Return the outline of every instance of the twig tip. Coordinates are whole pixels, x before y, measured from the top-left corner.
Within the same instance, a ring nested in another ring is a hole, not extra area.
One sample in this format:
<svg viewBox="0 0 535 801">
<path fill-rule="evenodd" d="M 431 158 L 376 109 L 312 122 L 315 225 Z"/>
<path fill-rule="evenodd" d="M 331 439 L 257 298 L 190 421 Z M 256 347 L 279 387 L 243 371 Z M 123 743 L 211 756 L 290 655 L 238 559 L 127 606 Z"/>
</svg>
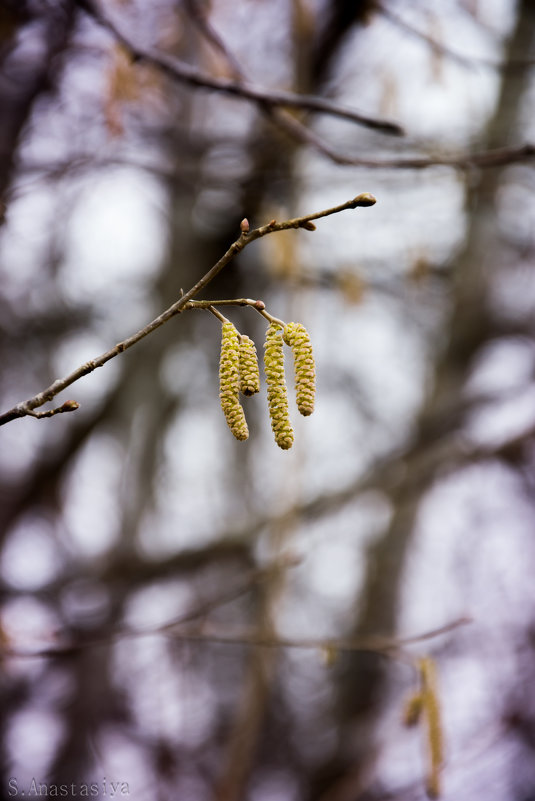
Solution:
<svg viewBox="0 0 535 801">
<path fill-rule="evenodd" d="M 77 410 L 81 406 L 78 402 L 74 400 L 68 400 L 63 403 L 61 407 L 59 407 L 58 411 L 63 412 L 68 412 Z"/>
<path fill-rule="evenodd" d="M 375 196 L 370 193 L 366 192 L 358 195 L 353 199 L 352 204 L 354 208 L 358 206 L 363 207 L 373 206 L 377 202 Z"/>
</svg>

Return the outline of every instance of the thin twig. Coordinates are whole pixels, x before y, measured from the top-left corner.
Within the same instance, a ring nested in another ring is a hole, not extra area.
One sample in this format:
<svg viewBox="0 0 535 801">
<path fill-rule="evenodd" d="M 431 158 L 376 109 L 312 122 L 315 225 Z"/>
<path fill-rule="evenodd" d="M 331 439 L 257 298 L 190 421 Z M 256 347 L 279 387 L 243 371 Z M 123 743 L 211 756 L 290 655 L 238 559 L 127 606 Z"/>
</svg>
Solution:
<svg viewBox="0 0 535 801">
<path fill-rule="evenodd" d="M 349 166 L 355 166 L 376 169 L 414 169 L 418 170 L 436 166 L 447 166 L 460 169 L 480 168 L 484 169 L 498 167 L 519 162 L 524 162 L 535 158 L 535 143 L 526 143 L 518 147 L 507 147 L 491 149 L 490 150 L 451 156 L 444 156 L 370 159 L 339 155 L 335 156 L 337 163 Z"/>
<path fill-rule="evenodd" d="M 79 404 L 73 400 L 68 400 L 58 407 L 44 411 L 38 412 L 32 410 L 27 413 L 31 416 L 40 419 L 45 418 L 49 418 L 58 414 L 70 412 L 77 410 L 79 408 Z"/>
<path fill-rule="evenodd" d="M 58 643 L 43 649 L 33 650 L 24 650 L 10 647 L 4 642 L 4 647 L 0 647 L 0 658 L 4 656 L 28 658 L 36 657 L 52 657 L 58 655 L 71 655 L 98 646 L 111 645 L 124 639 L 139 639 L 160 634 L 167 634 L 179 627 L 206 617 L 209 613 L 220 607 L 237 599 L 254 589 L 282 567 L 289 569 L 296 567 L 301 563 L 301 559 L 293 554 L 288 554 L 267 564 L 263 567 L 248 571 L 237 586 L 226 589 L 219 594 L 203 602 L 189 611 L 155 627 L 144 629 L 138 629 L 120 626 L 105 632 L 99 636 L 70 643 Z"/>
<path fill-rule="evenodd" d="M 462 626 L 472 623 L 472 619 L 464 616 L 442 626 L 420 634 L 401 639 L 376 637 L 346 638 L 301 638 L 268 637 L 258 634 L 254 631 L 243 631 L 232 633 L 209 631 L 192 631 L 180 632 L 176 635 L 179 640 L 213 642 L 231 645 L 245 645 L 266 648 L 287 648 L 305 650 L 327 650 L 337 652 L 367 652 L 380 653 L 388 656 L 402 654 L 405 646 L 429 640 L 450 632 Z M 174 637 L 176 632 L 171 632 Z"/>
<path fill-rule="evenodd" d="M 304 126 L 300 126 L 307 132 L 307 143 L 335 163 L 342 165 L 360 167 L 376 170 L 387 169 L 410 170 L 421 170 L 441 166 L 464 170 L 475 168 L 480 169 L 489 169 L 515 163 L 530 161 L 535 155 L 535 143 L 528 143 L 515 147 L 505 147 L 471 153 L 467 152 L 442 156 L 417 156 L 382 158 L 362 158 L 338 152 L 319 139 L 311 141 L 317 136 Z M 111 165 L 130 166 L 166 178 L 171 176 L 171 172 L 161 165 L 145 163 L 130 159 L 115 158 L 97 159 L 92 155 L 81 155 L 72 161 L 59 162 L 50 169 L 49 165 L 35 162 L 22 168 L 23 172 L 31 173 L 40 171 L 45 179 L 61 178 L 69 170 L 75 171 L 106 168 Z M 10 193 L 10 197 L 16 197 L 20 192 L 16 194 Z M 289 116 L 288 120 L 296 121 Z"/>
<path fill-rule="evenodd" d="M 247 298 L 238 298 L 234 299 L 199 300 L 193 300 L 188 302 L 184 310 L 193 309 L 207 309 L 211 306 L 253 306 L 264 308 L 263 301 Z"/>
<path fill-rule="evenodd" d="M 227 318 L 219 312 L 218 313 L 217 309 L 211 304 L 206 307 L 221 323 L 227 323 L 229 322 L 228 318 Z"/>
<path fill-rule="evenodd" d="M 403 649 L 406 645 L 425 641 L 450 632 L 472 622 L 471 618 L 462 617 L 440 627 L 405 639 L 373 637 L 351 638 L 301 638 L 267 637 L 250 630 L 231 633 L 227 632 L 191 630 L 181 631 L 180 627 L 193 619 L 202 617 L 214 608 L 238 597 L 251 587 L 250 581 L 243 587 L 229 592 L 212 602 L 207 603 L 200 609 L 158 626 L 146 630 L 126 629 L 115 630 L 106 636 L 74 643 L 60 644 L 37 650 L 26 650 L 8 647 L 0 648 L 0 656 L 14 658 L 47 658 L 64 655 L 71 655 L 92 647 L 107 645 L 126 639 L 137 639 L 158 635 L 171 636 L 176 642 L 201 642 L 265 648 L 281 648 L 338 652 L 370 652 L 382 654 L 389 657 L 396 657 L 403 654 Z"/>
<path fill-rule="evenodd" d="M 283 327 L 285 326 L 285 322 L 280 319 L 275 317 L 270 314 L 264 309 L 258 309 L 259 313 L 272 324 L 277 324 Z"/>
<path fill-rule="evenodd" d="M 239 306 L 249 306 L 256 310 L 266 319 L 271 323 L 276 323 L 284 327 L 285 322 L 266 311 L 264 301 L 246 298 L 241 298 L 237 299 L 208 300 L 194 301 L 190 301 L 184 309 L 206 309 L 210 311 L 224 323 L 229 321 L 213 307 L 217 306 L 226 305 Z"/>
<path fill-rule="evenodd" d="M 277 231 L 302 228 L 312 230 L 311 221 L 349 209 L 370 206 L 376 202 L 375 198 L 368 193 L 363 193 L 343 204 L 318 212 L 278 223 L 274 220 L 263 226 L 248 232 L 242 232 L 237 240 L 232 243 L 225 253 L 199 281 L 166 310 L 140 330 L 97 357 L 85 363 L 63 378 L 57 380 L 44 390 L 0 415 L 0 426 L 23 416 L 37 416 L 32 411 L 43 405 L 69 386 L 133 346 L 175 316 L 184 311 L 190 301 L 213 280 L 226 265 L 251 242 Z"/>
</svg>

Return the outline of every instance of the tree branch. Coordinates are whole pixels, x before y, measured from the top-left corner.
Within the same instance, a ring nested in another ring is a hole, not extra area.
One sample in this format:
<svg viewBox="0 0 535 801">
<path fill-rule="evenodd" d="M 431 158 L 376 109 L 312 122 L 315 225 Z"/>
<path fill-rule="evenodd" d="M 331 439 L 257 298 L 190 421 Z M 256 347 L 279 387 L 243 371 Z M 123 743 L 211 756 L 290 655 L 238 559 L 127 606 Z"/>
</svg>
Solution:
<svg viewBox="0 0 535 801">
<path fill-rule="evenodd" d="M 121 31 L 105 12 L 98 8 L 94 0 L 75 0 L 78 6 L 84 10 L 100 24 L 111 32 L 117 40 L 131 53 L 134 60 L 152 65 L 173 79 L 197 88 L 212 90 L 256 103 L 261 107 L 279 107 L 296 108 L 320 113 L 348 120 L 357 124 L 392 135 L 403 135 L 404 131 L 397 123 L 372 117 L 325 99 L 308 95 L 300 95 L 289 92 L 268 90 L 257 86 L 232 79 L 214 77 L 203 73 L 189 64 L 152 48 L 145 48 L 135 44 Z"/>
<path fill-rule="evenodd" d="M 460 170 L 477 169 L 488 169 L 532 160 L 535 155 L 535 143 L 528 143 L 515 147 L 496 148 L 472 153 L 467 152 L 456 155 L 436 156 L 421 156 L 394 158 L 361 158 L 343 154 L 330 147 L 311 131 L 290 116 L 284 120 L 283 127 L 289 122 L 296 123 L 303 131 L 294 133 L 304 143 L 308 144 L 333 162 L 342 165 L 360 167 L 371 169 L 395 169 L 418 170 L 428 169 L 437 166 L 445 166 Z M 109 158 L 98 158 L 92 153 L 53 163 L 40 163 L 35 161 L 22 166 L 21 171 L 26 174 L 41 172 L 45 180 L 61 178 L 70 172 L 78 172 L 91 169 L 102 169 L 111 166 L 125 166 L 143 170 L 166 179 L 176 174 L 162 165 L 114 156 Z M 280 116 L 275 115 L 275 110 L 271 116 L 276 125 L 282 120 L 283 112 L 279 110 Z"/>
<path fill-rule="evenodd" d="M 369 159 L 346 156 L 330 149 L 330 158 L 338 164 L 376 169 L 412 169 L 418 170 L 436 166 L 447 166 L 462 169 L 479 168 L 486 169 L 531 160 L 535 155 L 535 143 L 526 143 L 518 147 L 508 147 L 498 148 L 455 156 L 430 156 L 418 157 Z"/>
<path fill-rule="evenodd" d="M 378 159 L 357 158 L 338 152 L 298 120 L 284 113 L 282 107 L 295 108 L 322 113 L 347 120 L 389 134 L 401 135 L 405 132 L 399 124 L 371 117 L 317 96 L 299 95 L 290 92 L 272 91 L 244 82 L 242 78 L 236 79 L 216 78 L 203 73 L 187 63 L 154 49 L 147 49 L 133 43 L 102 10 L 98 8 L 94 0 L 74 0 L 78 5 L 100 24 L 111 32 L 114 36 L 132 55 L 134 61 L 142 61 L 155 67 L 173 79 L 192 86 L 220 92 L 257 103 L 260 109 L 268 114 L 273 122 L 299 141 L 309 145 L 336 164 L 369 168 L 423 169 L 434 166 L 449 166 L 462 169 L 476 168 L 490 168 L 531 159 L 535 154 L 535 144 L 528 143 L 516 148 L 502 148 L 457 156 Z M 209 39 L 227 59 L 235 73 L 240 67 L 220 40 L 214 41 L 215 34 L 209 29 Z M 196 23 L 207 26 L 198 19 Z"/>
<path fill-rule="evenodd" d="M 252 630 L 246 630 L 233 633 L 225 632 L 190 630 L 175 630 L 182 625 L 198 617 L 204 617 L 206 613 L 219 606 L 235 599 L 252 587 L 250 581 L 235 590 L 224 594 L 182 617 L 149 629 L 119 629 L 99 638 L 72 643 L 54 645 L 36 650 L 14 648 L 7 645 L 0 648 L 0 657 L 5 658 L 47 658 L 59 656 L 69 656 L 92 647 L 112 644 L 123 639 L 137 639 L 160 634 L 171 637 L 178 642 L 201 642 L 267 648 L 277 648 L 324 651 L 329 654 L 339 652 L 373 652 L 392 658 L 407 658 L 408 654 L 404 653 L 404 647 L 438 637 L 473 622 L 471 618 L 466 616 L 454 620 L 440 627 L 412 636 L 398 639 L 373 636 L 354 638 L 290 638 L 265 636 Z M 262 571 L 261 579 L 267 572 Z"/>
<path fill-rule="evenodd" d="M 83 364 L 63 378 L 57 380 L 41 392 L 0 415 L 0 426 L 24 416 L 51 416 L 49 415 L 36 415 L 33 410 L 52 400 L 55 396 L 84 376 L 92 372 L 136 344 L 142 339 L 188 307 L 188 303 L 217 276 L 220 271 L 246 246 L 257 239 L 277 231 L 303 228 L 307 230 L 315 230 L 312 221 L 341 211 L 374 205 L 376 201 L 370 193 L 363 193 L 338 206 L 300 217 L 290 219 L 279 223 L 273 220 L 266 225 L 250 231 L 243 231 L 238 239 L 233 242 L 225 253 L 199 281 L 166 310 L 144 327 L 129 337 L 95 358 Z M 61 411 L 73 411 L 75 401 L 68 401 L 69 408 Z"/>
</svg>

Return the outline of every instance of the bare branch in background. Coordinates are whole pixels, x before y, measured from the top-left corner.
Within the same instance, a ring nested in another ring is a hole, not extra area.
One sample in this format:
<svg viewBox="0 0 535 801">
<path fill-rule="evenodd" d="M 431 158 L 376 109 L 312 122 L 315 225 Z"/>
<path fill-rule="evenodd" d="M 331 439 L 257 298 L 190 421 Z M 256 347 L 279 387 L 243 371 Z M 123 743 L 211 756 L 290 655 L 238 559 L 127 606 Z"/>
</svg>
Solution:
<svg viewBox="0 0 535 801">
<path fill-rule="evenodd" d="M 202 73 L 190 65 L 158 51 L 143 48 L 135 44 L 119 30 L 116 24 L 90 0 L 76 0 L 77 4 L 101 24 L 113 33 L 117 40 L 132 53 L 134 61 L 144 61 L 159 69 L 173 79 L 198 87 L 229 94 L 258 103 L 260 109 L 269 114 L 274 123 L 300 142 L 307 144 L 335 163 L 340 165 L 370 168 L 423 169 L 434 166 L 449 166 L 461 169 L 468 169 L 472 167 L 489 168 L 529 160 L 535 155 L 535 145 L 528 143 L 516 148 L 511 147 L 459 155 L 398 158 L 361 158 L 342 153 L 330 145 L 299 121 L 283 112 L 282 107 L 291 107 L 338 117 L 389 134 L 401 135 L 405 132 L 398 124 L 370 117 L 322 98 L 268 90 L 253 86 L 243 81 L 243 71 L 224 43 L 194 3 L 190 2 L 188 9 L 207 38 L 225 58 L 233 71 L 239 74 L 239 80 L 216 78 Z"/>
<path fill-rule="evenodd" d="M 376 158 L 363 158 L 340 154 L 303 125 L 281 110 L 273 110 L 269 115 L 279 127 L 295 127 L 295 137 L 302 142 L 308 144 L 337 164 L 376 170 L 390 169 L 403 170 L 423 170 L 444 166 L 459 170 L 482 169 L 490 169 L 517 163 L 531 162 L 535 156 L 535 144 L 529 143 L 516 147 L 495 148 L 484 151 L 439 156 Z M 21 174 L 35 175 L 35 180 L 59 180 L 68 175 L 115 166 L 128 166 L 167 179 L 176 176 L 176 171 L 166 168 L 163 164 L 144 162 L 137 159 L 117 156 L 104 158 L 93 154 L 84 154 L 61 161 L 46 164 L 33 161 L 23 165 L 20 170 Z M 19 184 L 15 191 L 10 190 L 8 196 L 11 201 L 29 188 L 25 185 Z M 182 168 L 187 176 L 187 165 Z"/>
<path fill-rule="evenodd" d="M 437 166 L 447 166 L 460 169 L 478 168 L 482 169 L 498 167 L 519 162 L 529 161 L 535 157 L 535 144 L 527 143 L 519 147 L 506 147 L 454 156 L 405 157 L 401 158 L 355 158 L 351 156 L 344 156 L 332 150 L 331 159 L 340 165 L 355 166 L 376 169 L 406 169 L 419 170 Z"/>
<path fill-rule="evenodd" d="M 268 570 L 253 573 L 253 578 L 234 590 L 228 592 L 181 617 L 144 630 L 120 628 L 97 639 L 50 646 L 46 648 L 29 650 L 14 648 L 4 644 L 0 649 L 0 658 L 49 658 L 63 655 L 68 656 L 83 650 L 97 646 L 110 644 L 125 639 L 137 639 L 162 634 L 170 637 L 176 641 L 213 643 L 271 649 L 275 648 L 307 650 L 317 650 L 321 652 L 370 652 L 412 663 L 412 658 L 403 651 L 405 647 L 441 636 L 473 622 L 470 617 L 464 616 L 431 630 L 404 638 L 383 638 L 375 636 L 346 639 L 342 638 L 303 638 L 268 637 L 251 630 L 235 632 L 193 630 L 180 631 L 180 627 L 247 592 Z"/>
<path fill-rule="evenodd" d="M 110 31 L 121 44 L 132 54 L 134 61 L 144 62 L 157 68 L 173 79 L 198 88 L 213 90 L 257 103 L 261 107 L 287 107 L 320 113 L 348 120 L 362 126 L 389 134 L 398 136 L 403 134 L 403 129 L 397 123 L 372 117 L 322 98 L 315 96 L 299 95 L 288 92 L 268 90 L 238 81 L 206 75 L 187 63 L 154 49 L 147 49 L 133 43 L 102 10 L 97 7 L 93 0 L 76 0 L 77 5 Z"/>
</svg>

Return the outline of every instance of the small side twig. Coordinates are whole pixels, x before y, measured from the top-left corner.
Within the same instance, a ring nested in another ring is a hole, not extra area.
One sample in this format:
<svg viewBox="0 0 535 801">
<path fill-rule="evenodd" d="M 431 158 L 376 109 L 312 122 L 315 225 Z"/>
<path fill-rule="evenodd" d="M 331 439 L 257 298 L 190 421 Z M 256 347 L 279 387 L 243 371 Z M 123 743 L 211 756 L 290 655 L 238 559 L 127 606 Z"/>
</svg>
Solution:
<svg viewBox="0 0 535 801">
<path fill-rule="evenodd" d="M 28 411 L 28 415 L 39 419 L 44 418 L 49 418 L 58 414 L 75 411 L 79 408 L 79 403 L 73 400 L 67 400 L 62 406 L 51 409 L 44 411 L 37 412 L 32 410 Z"/>
<path fill-rule="evenodd" d="M 276 323 L 284 327 L 285 325 L 284 321 L 281 320 L 268 313 L 265 309 L 258 309 L 259 313 L 266 319 L 271 323 Z"/>
<path fill-rule="evenodd" d="M 225 323 L 229 322 L 228 317 L 227 319 L 224 315 L 217 311 L 217 309 L 211 304 L 206 307 L 218 320 L 219 320 L 223 323 Z"/>
</svg>

